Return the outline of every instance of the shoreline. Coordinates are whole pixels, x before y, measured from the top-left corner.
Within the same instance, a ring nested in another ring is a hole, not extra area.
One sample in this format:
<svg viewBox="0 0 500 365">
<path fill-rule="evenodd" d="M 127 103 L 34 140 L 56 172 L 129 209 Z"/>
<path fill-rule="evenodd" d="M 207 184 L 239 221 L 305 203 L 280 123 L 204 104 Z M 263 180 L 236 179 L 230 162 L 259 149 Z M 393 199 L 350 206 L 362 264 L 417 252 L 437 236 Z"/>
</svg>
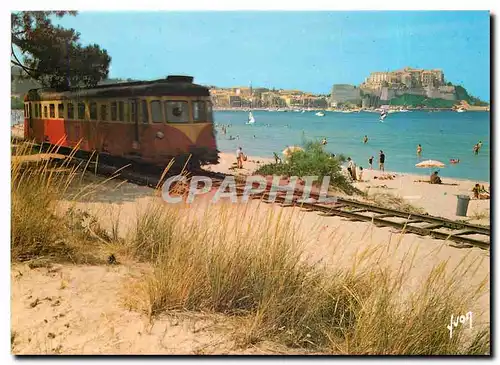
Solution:
<svg viewBox="0 0 500 365">
<path fill-rule="evenodd" d="M 472 189 L 477 182 L 487 188 L 491 186 L 490 182 L 450 178 L 441 176 L 443 184 L 429 184 L 430 175 L 422 175 L 388 171 L 371 170 L 363 169 L 363 181 L 355 181 L 352 185 L 365 192 L 369 198 L 381 198 L 394 197 L 411 205 L 421 208 L 428 214 L 454 220 L 461 220 L 466 219 L 475 224 L 483 224 L 490 225 L 490 199 L 474 199 Z M 234 153 L 220 152 L 220 161 L 218 165 L 210 165 L 204 168 L 210 171 L 242 176 L 253 174 L 263 164 L 275 162 L 273 158 L 246 155 L 248 160 L 243 163 L 243 169 L 235 169 L 236 159 Z M 467 216 L 456 216 L 457 195 L 466 195 L 470 197 L 468 207 Z M 391 175 L 392 179 L 379 179 L 383 175 Z M 339 192 L 338 194 L 345 195 Z"/>
<path fill-rule="evenodd" d="M 298 107 L 294 108 L 287 107 L 285 108 L 269 108 L 259 107 L 255 108 L 243 107 L 214 107 L 213 110 L 214 112 L 223 111 L 232 111 L 243 112 L 256 111 L 279 112 L 302 112 L 303 109 L 306 112 L 312 112 L 323 111 L 339 113 L 344 111 L 340 109 L 322 108 L 307 108 L 307 109 Z M 412 112 L 420 112 L 418 111 L 427 112 L 441 112 L 443 111 L 456 112 L 456 110 L 451 108 L 408 108 L 405 110 Z M 370 113 L 378 113 L 378 111 L 374 109 L 349 109 L 347 110 L 353 113 L 363 112 Z M 470 108 L 464 111 L 469 112 L 490 112 L 490 109 L 480 109 L 481 107 Z M 393 110 L 395 112 L 402 112 L 398 109 L 394 109 L 389 108 L 389 110 Z"/>
<path fill-rule="evenodd" d="M 380 175 L 386 175 L 409 176 L 420 179 L 429 179 L 431 174 L 417 174 L 398 171 L 392 171 L 386 170 L 382 172 L 374 166 L 374 170 L 370 170 L 367 168 L 363 169 L 364 174 L 370 172 L 370 174 L 377 173 Z M 491 185 L 491 181 L 480 180 L 476 180 L 468 178 L 462 178 L 448 177 L 440 175 L 443 180 L 448 180 L 474 184 L 478 183 L 481 185 Z M 247 166 L 250 161 L 260 161 L 268 163 L 274 163 L 274 157 L 270 157 L 251 155 L 247 155 L 248 161 L 243 164 Z M 221 159 L 226 158 L 232 159 L 233 152 L 220 151 Z M 236 162 L 236 157 L 234 157 L 234 161 Z M 219 166 L 217 165 L 211 165 L 214 166 Z"/>
</svg>

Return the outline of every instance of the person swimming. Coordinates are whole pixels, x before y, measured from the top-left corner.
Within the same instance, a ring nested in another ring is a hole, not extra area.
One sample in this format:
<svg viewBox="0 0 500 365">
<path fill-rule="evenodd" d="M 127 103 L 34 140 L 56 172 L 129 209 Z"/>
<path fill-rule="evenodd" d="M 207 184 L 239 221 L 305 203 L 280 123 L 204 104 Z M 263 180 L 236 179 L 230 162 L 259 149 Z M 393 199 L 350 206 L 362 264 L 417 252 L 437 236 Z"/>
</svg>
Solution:
<svg viewBox="0 0 500 365">
<path fill-rule="evenodd" d="M 460 162 L 460 159 L 450 159 L 450 163 L 452 164 L 456 164 Z"/>
</svg>

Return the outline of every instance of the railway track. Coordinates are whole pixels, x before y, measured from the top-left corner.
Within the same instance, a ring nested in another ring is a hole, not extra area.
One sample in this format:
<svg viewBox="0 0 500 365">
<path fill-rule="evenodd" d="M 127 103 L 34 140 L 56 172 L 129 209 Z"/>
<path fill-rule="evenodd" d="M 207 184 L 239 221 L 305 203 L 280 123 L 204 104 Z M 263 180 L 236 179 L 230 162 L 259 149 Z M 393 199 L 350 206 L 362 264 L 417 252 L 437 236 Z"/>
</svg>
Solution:
<svg viewBox="0 0 500 365">
<path fill-rule="evenodd" d="M 291 204 L 285 201 L 285 192 L 279 192 L 273 201 L 283 206 L 296 206 L 307 211 L 314 211 L 323 216 L 337 216 L 356 221 L 371 222 L 377 226 L 394 228 L 400 231 L 425 236 L 430 236 L 437 239 L 453 242 L 452 247 L 464 248 L 477 247 L 483 249 L 490 249 L 490 228 L 486 227 L 424 214 L 411 213 L 394 209 L 385 208 L 354 200 L 342 198 L 337 198 L 335 203 L 325 204 L 314 202 L 298 202 L 301 192 L 295 194 Z M 109 158 L 99 158 L 99 160 L 88 163 L 88 159 L 73 157 L 73 164 L 79 164 L 87 167 L 88 171 L 93 171 L 106 176 L 112 176 L 139 185 L 148 186 L 154 188 L 161 185 L 169 176 L 177 175 L 180 171 L 168 171 L 165 175 L 160 168 L 130 162 L 126 168 L 123 159 Z M 211 177 L 213 182 L 212 187 L 217 187 L 223 180 L 226 174 L 218 173 L 198 169 L 189 172 L 193 175 L 200 175 Z M 259 194 L 252 195 L 251 199 L 260 199 L 267 203 L 270 197 L 269 189 Z M 241 184 L 237 188 L 237 193 L 241 196 L 245 185 Z M 310 198 L 317 200 L 318 196 L 311 193 Z"/>
</svg>

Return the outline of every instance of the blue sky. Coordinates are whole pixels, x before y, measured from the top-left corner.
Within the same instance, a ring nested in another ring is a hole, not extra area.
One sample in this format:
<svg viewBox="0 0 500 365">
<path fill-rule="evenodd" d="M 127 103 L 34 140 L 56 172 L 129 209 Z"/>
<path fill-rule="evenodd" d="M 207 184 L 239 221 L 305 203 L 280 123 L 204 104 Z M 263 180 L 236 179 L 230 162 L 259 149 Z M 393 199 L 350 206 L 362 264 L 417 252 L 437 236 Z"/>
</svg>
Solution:
<svg viewBox="0 0 500 365">
<path fill-rule="evenodd" d="M 241 12 L 81 12 L 75 17 L 67 17 L 57 21 L 62 25 L 73 28 L 81 33 L 81 40 L 84 44 L 95 43 L 106 49 L 112 58 L 110 77 L 145 79 L 161 78 L 169 74 L 188 74 L 195 77 L 195 82 L 220 86 L 247 86 L 251 80 L 254 86 L 300 89 L 317 93 L 329 93 L 333 83 L 359 84 L 373 71 L 395 70 L 406 66 L 424 68 L 441 68 L 447 80 L 465 86 L 470 93 L 484 100 L 490 100 L 490 38 L 489 13 L 485 11 L 409 12 L 385 12 L 380 11 L 362 12 Z"/>
</svg>

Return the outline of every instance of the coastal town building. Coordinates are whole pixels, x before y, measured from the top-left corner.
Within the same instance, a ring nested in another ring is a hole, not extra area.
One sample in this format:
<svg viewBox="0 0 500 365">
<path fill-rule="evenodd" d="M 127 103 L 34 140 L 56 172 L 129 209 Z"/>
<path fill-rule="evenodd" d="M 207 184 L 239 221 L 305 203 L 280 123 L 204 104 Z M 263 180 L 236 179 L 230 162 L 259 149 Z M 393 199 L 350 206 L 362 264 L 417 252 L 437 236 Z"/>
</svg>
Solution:
<svg viewBox="0 0 500 365">
<path fill-rule="evenodd" d="M 399 70 L 387 72 L 372 72 L 360 86 L 362 93 L 377 97 L 382 101 L 389 101 L 402 95 L 406 94 L 446 100 L 456 100 L 455 87 L 446 85 L 443 71 L 439 69 L 433 69 L 429 70 L 406 67 L 406 68 Z"/>
<path fill-rule="evenodd" d="M 392 87 L 399 87 L 404 86 L 408 88 L 415 88 L 429 86 L 438 87 L 444 85 L 444 74 L 442 70 L 436 69 L 428 70 L 406 67 L 405 69 L 387 72 L 372 72 L 364 82 L 364 86 L 368 88 L 374 88 L 387 86 Z"/>
<path fill-rule="evenodd" d="M 244 88 L 211 88 L 210 91 L 213 104 L 217 108 L 326 108 L 328 105 L 328 99 L 324 96 L 316 95 L 298 90 L 270 90 L 266 88 Z"/>
<path fill-rule="evenodd" d="M 343 84 L 335 84 L 332 88 L 330 99 L 330 104 L 332 107 L 336 107 L 341 104 L 349 103 L 351 104 L 360 105 L 362 100 L 361 97 L 361 91 L 359 87 L 353 85 Z"/>
</svg>

